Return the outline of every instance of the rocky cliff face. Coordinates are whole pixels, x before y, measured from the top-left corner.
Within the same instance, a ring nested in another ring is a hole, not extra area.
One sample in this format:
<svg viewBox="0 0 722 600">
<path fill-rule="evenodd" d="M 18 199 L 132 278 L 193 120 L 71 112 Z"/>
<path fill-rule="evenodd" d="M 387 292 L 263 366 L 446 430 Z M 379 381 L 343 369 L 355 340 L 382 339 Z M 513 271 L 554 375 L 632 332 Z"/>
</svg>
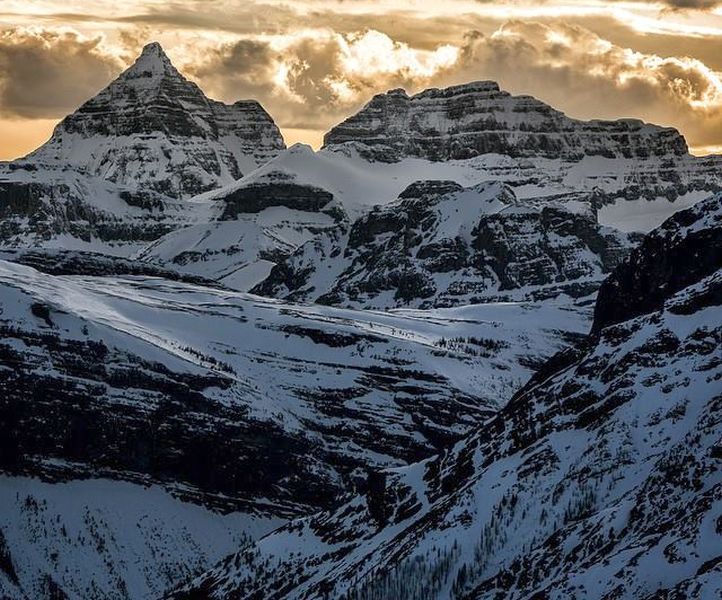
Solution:
<svg viewBox="0 0 722 600">
<path fill-rule="evenodd" d="M 327 504 L 355 478 L 354 469 L 416 459 L 457 438 L 493 408 L 499 394 L 509 394 L 537 363 L 586 327 L 587 313 L 551 306 L 532 336 L 528 323 L 500 337 L 498 321 L 514 311 L 521 323 L 543 307 L 483 307 L 467 312 L 458 326 L 434 321 L 434 314 L 418 333 L 419 316 L 377 315 L 319 307 L 298 307 L 164 277 L 163 271 L 147 271 L 129 261 L 82 255 L 69 268 L 66 259 L 29 253 L 18 259 L 35 267 L 0 261 L 2 362 L 0 414 L 9 434 L 3 437 L 2 468 L 22 470 L 66 461 L 82 472 L 95 469 L 151 476 L 161 481 L 185 483 L 209 494 L 220 493 L 243 504 L 262 500 L 281 512 Z M 502 362 L 504 375 L 495 372 Z"/>
<path fill-rule="evenodd" d="M 620 265 L 601 287 L 595 311 L 593 331 L 598 332 L 605 327 L 660 308 L 668 296 L 722 269 L 722 195 L 716 195 L 687 210 L 676 214 L 651 234 L 645 237 L 642 244 L 632 252 L 629 260 Z"/>
<path fill-rule="evenodd" d="M 601 281 L 626 255 L 633 243 L 633 237 L 599 226 L 593 211 L 583 205 L 574 212 L 560 204 L 546 201 L 518 201 L 511 188 L 499 182 L 488 182 L 466 189 L 451 181 L 422 181 L 411 185 L 402 192 L 397 201 L 371 211 L 354 222 L 345 236 L 334 244 L 327 238 L 313 240 L 300 247 L 291 257 L 274 267 L 269 276 L 254 292 L 291 300 L 313 301 L 333 305 L 382 308 L 405 306 L 425 307 L 448 306 L 511 298 L 540 299 L 565 294 L 575 297 L 588 295 L 596 289 Z"/>
<path fill-rule="evenodd" d="M 199 207 L 192 206 L 149 189 L 121 187 L 97 177 L 88 176 L 72 170 L 46 168 L 25 163 L 12 165 L 5 172 L 0 166 L 0 246 L 7 248 L 43 247 L 50 248 L 81 249 L 128 255 L 136 252 L 153 240 L 196 219 Z"/>
<path fill-rule="evenodd" d="M 184 78 L 174 67 L 158 43 L 146 45 L 135 63 L 106 88 L 59 124 L 49 142 L 28 156 L 26 160 L 44 165 L 62 165 L 129 187 L 154 190 L 173 198 L 186 198 L 231 182 L 277 155 L 285 146 L 277 126 L 257 101 L 249 100 L 227 105 L 207 98 L 198 86 Z"/>
<path fill-rule="evenodd" d="M 599 327 L 596 337 L 549 360 L 496 416 L 480 426 L 476 433 L 441 456 L 408 468 L 385 471 L 370 478 L 368 492 L 328 512 L 293 522 L 237 553 L 172 597 L 177 598 L 344 598 L 370 600 L 517 598 L 669 598 L 717 598 L 722 592 L 720 544 L 722 533 L 722 493 L 720 431 L 722 420 L 722 294 L 722 271 L 693 270 L 679 286 L 674 271 L 659 269 L 652 285 L 622 298 L 629 312 Z M 720 199 L 716 198 L 681 215 L 648 238 L 664 240 L 659 253 L 646 259 L 665 263 L 685 257 L 688 262 L 713 263 L 717 248 L 691 243 L 692 237 L 719 231 Z M 642 280 L 646 262 L 639 255 L 619 269 Z"/>
<path fill-rule="evenodd" d="M 676 130 L 646 124 L 636 120 L 602 121 L 580 121 L 570 118 L 531 96 L 514 96 L 500 89 L 496 82 L 482 81 L 441 89 L 429 89 L 413 96 L 400 89 L 377 95 L 358 113 L 330 130 L 324 138 L 324 146 L 334 146 L 352 142 L 357 143 L 365 155 L 379 161 L 397 161 L 404 157 L 415 157 L 438 161 L 469 158 L 490 153 L 515 157 L 556 158 L 578 160 L 586 156 L 645 158 L 656 156 L 680 156 L 687 153 L 686 141 Z"/>
</svg>

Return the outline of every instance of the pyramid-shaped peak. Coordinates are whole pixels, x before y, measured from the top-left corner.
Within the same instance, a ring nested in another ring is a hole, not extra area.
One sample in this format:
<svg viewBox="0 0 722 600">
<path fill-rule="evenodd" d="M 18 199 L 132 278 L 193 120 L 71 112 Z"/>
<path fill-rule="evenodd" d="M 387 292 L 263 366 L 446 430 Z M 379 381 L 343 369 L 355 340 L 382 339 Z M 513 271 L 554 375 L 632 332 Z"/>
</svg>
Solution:
<svg viewBox="0 0 722 600">
<path fill-rule="evenodd" d="M 172 197 L 187 197 L 233 182 L 273 158 L 285 147 L 280 131 L 266 111 L 256 101 L 229 105 L 209 99 L 195 83 L 185 78 L 172 64 L 159 43 L 147 44 L 134 63 L 104 89 L 64 119 L 56 128 L 51 139 L 30 156 L 38 161 L 69 166 L 110 179 L 115 183 L 135 187 L 149 187 Z"/>
<path fill-rule="evenodd" d="M 146 44 L 141 52 L 141 56 L 148 55 L 166 56 L 165 52 L 159 42 L 151 42 Z"/>
<path fill-rule="evenodd" d="M 141 53 L 134 63 L 123 75 L 127 78 L 139 78 L 156 77 L 166 75 L 176 75 L 179 73 L 172 64 L 169 58 L 162 47 L 159 42 L 151 42 L 144 47 Z"/>
</svg>

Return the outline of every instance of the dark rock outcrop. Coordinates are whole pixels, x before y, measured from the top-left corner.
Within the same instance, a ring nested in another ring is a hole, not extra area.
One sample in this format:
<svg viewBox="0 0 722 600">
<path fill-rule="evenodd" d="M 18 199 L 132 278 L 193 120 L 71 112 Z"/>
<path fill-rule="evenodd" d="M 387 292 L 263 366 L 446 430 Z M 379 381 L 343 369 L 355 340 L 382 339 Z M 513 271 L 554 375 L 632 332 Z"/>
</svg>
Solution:
<svg viewBox="0 0 722 600">
<path fill-rule="evenodd" d="M 272 207 L 284 207 L 294 210 L 309 212 L 319 212 L 333 200 L 333 195 L 328 191 L 311 186 L 302 185 L 291 182 L 270 182 L 268 183 L 257 183 L 236 189 L 219 199 L 225 205 L 220 220 L 229 220 L 237 218 L 239 214 L 257 213 Z"/>
<path fill-rule="evenodd" d="M 675 214 L 651 234 L 645 237 L 641 245 L 632 252 L 629 260 L 618 266 L 611 276 L 601 285 L 595 310 L 593 332 L 597 333 L 603 328 L 661 308 L 666 298 L 682 289 L 722 268 L 722 196 L 716 195 L 688 209 Z"/>
<path fill-rule="evenodd" d="M 424 181 L 411 184 L 392 204 L 376 208 L 353 223 L 348 234 L 336 244 L 307 243 L 271 271 L 267 279 L 253 289 L 255 293 L 293 300 L 313 301 L 331 305 L 383 307 L 396 306 L 450 306 L 516 296 L 539 299 L 565 293 L 579 298 L 595 290 L 602 278 L 624 259 L 636 238 L 598 225 L 593 212 L 570 211 L 560 204 L 517 200 L 512 190 L 498 182 L 487 182 L 468 189 L 449 181 Z"/>
</svg>

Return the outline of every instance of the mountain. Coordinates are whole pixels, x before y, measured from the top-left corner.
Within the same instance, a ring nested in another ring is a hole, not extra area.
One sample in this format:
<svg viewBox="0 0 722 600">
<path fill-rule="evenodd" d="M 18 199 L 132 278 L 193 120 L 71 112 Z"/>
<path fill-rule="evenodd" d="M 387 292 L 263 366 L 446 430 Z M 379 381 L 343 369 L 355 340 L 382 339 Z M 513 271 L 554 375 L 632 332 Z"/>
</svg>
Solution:
<svg viewBox="0 0 722 600">
<path fill-rule="evenodd" d="M 278 154 L 285 148 L 279 129 L 256 101 L 241 101 L 229 106 L 205 97 L 202 91 L 178 72 L 158 44 L 148 44 L 134 64 L 95 97 L 59 123 L 49 141 L 24 159 L 0 164 L 0 246 L 7 248 L 62 248 L 131 256 L 170 231 L 212 219 L 213 205 L 187 201 L 194 195 L 232 183 Z"/>
<path fill-rule="evenodd" d="M 416 175 L 415 179 L 449 179 L 466 186 L 487 179 L 496 179 L 518 188 L 517 196 L 552 196 L 585 193 L 599 210 L 600 222 L 627 230 L 648 231 L 662 223 L 668 216 L 721 189 L 722 160 L 719 156 L 695 157 L 688 153 L 686 141 L 677 130 L 643 123 L 634 119 L 582 121 L 570 118 L 531 96 L 515 96 L 500 89 L 496 82 L 482 81 L 440 89 L 429 89 L 412 96 L 399 89 L 376 95 L 363 109 L 329 131 L 324 138 L 324 150 L 350 156 L 356 155 L 373 163 L 378 177 L 387 172 L 409 171 L 448 172 L 446 177 Z M 459 170 L 476 175 L 476 181 L 462 181 Z M 405 186 L 401 181 L 397 193 Z"/>
<path fill-rule="evenodd" d="M 324 239 L 336 240 L 348 229 L 349 217 L 336 196 L 325 188 L 305 182 L 294 173 L 269 167 L 276 163 L 272 162 L 236 183 L 195 198 L 195 204 L 209 206 L 208 219 L 165 235 L 146 247 L 137 257 L 142 260 L 169 267 L 180 272 L 213 279 L 231 288 L 246 291 L 265 279 L 275 265 L 282 262 L 308 241 Z M 287 154 L 312 153 L 309 147 L 295 146 Z"/>
<path fill-rule="evenodd" d="M 404 98 L 446 132 L 477 124 L 473 135 L 498 136 L 501 122 L 478 121 L 479 114 L 496 115 L 508 125 L 509 139 L 545 139 L 555 135 L 567 141 L 529 145 L 525 155 L 509 144 L 458 157 L 431 156 L 404 148 L 393 150 L 393 163 L 375 154 L 382 128 L 394 135 L 396 121 L 367 120 L 365 109 L 349 120 L 355 123 L 353 140 L 343 141 L 333 129 L 320 153 L 299 145 L 284 151 L 276 126 L 256 103 L 248 101 L 229 106 L 207 99 L 196 85 L 181 77 L 157 44 L 150 44 L 129 70 L 59 125 L 51 140 L 24 160 L 0 164 L 0 248 L 60 248 L 136 257 L 245 291 L 265 282 L 274 267 L 309 251 L 303 245 L 342 247 L 351 225 L 374 208 L 394 202 L 416 181 L 451 181 L 468 188 L 494 180 L 508 185 L 519 202 L 596 214 L 599 223 L 631 231 L 648 231 L 673 213 L 722 188 L 720 157 L 697 158 L 686 153 L 683 138 L 671 130 L 623 121 L 605 124 L 576 122 L 536 101 L 517 99 L 487 83 L 430 91 L 417 96 L 435 100 L 421 102 L 395 92 L 387 96 Z M 429 125 L 416 133 L 423 147 L 443 147 L 439 132 Z M 300 198 L 321 192 L 332 195 L 328 210 Z M 275 295 L 279 280 L 276 274 L 262 287 Z M 457 97 L 465 108 L 450 109 Z M 237 208 L 226 212 L 224 204 L 236 202 Z M 340 273 L 346 266 L 340 262 L 331 266 Z"/>
<path fill-rule="evenodd" d="M 60 122 L 49 141 L 25 159 L 33 164 L 68 167 L 125 186 L 138 189 L 151 189 L 172 198 L 187 198 L 232 182 L 276 156 L 285 146 L 279 130 L 267 112 L 255 100 L 245 100 L 229 105 L 207 98 L 197 85 L 184 78 L 173 65 L 158 43 L 151 43 L 144 47 L 136 62 L 96 96 Z"/>
<path fill-rule="evenodd" d="M 286 260 L 273 268 L 268 278 L 252 290 L 257 293 L 289 300 L 368 308 L 411 306 L 423 308 L 469 304 L 498 299 L 538 299 L 563 295 L 582 297 L 595 291 L 603 278 L 625 257 L 635 238 L 612 229 L 598 226 L 595 212 L 583 204 L 571 209 L 572 204 L 517 199 L 511 187 L 491 180 L 466 189 L 453 181 L 419 181 L 406 188 L 395 201 L 369 212 L 353 222 L 347 234 L 336 238 L 320 237 L 303 245 Z"/>
<path fill-rule="evenodd" d="M 489 81 L 424 92 L 412 97 L 397 90 L 375 97 L 364 109 L 328 133 L 325 146 L 319 153 L 300 145 L 292 147 L 237 182 L 196 198 L 200 202 L 219 201 L 245 194 L 252 209 L 233 212 L 237 226 L 227 222 L 229 213 L 209 208 L 192 228 L 171 232 L 140 256 L 190 274 L 215 278 L 236 289 L 290 299 L 325 301 L 353 306 L 432 305 L 437 301 L 447 305 L 485 297 L 503 275 L 468 263 L 478 258 L 479 250 L 444 248 L 466 272 L 446 285 L 442 271 L 429 273 L 417 260 L 414 243 L 385 241 L 373 249 L 348 247 L 349 242 L 365 239 L 364 228 L 394 223 L 404 195 L 421 182 L 448 182 L 470 189 L 495 181 L 505 184 L 516 199 L 515 204 L 539 213 L 537 229 L 543 238 L 550 215 L 574 228 L 587 229 L 582 213 L 602 224 L 631 232 L 651 230 L 675 212 L 688 207 L 722 187 L 722 158 L 690 156 L 684 138 L 675 130 L 628 120 L 610 122 L 573 120 L 533 98 L 512 96 Z M 346 215 L 334 222 L 306 207 L 298 213 L 287 199 L 286 182 L 331 194 L 335 213 Z M 600 280 L 614 263 L 592 257 L 602 249 L 595 247 L 591 254 L 577 257 L 586 265 L 580 270 Z M 383 291 L 394 287 L 400 278 L 417 288 L 410 298 L 383 298 Z M 570 272 L 560 274 L 558 265 L 547 269 L 537 261 L 542 270 L 535 279 L 571 283 Z M 390 251 L 386 266 L 360 264 L 377 255 L 381 247 Z M 464 207 L 470 221 L 486 220 L 481 202 L 476 212 Z M 266 197 L 260 204 L 247 195 L 246 188 Z M 545 249 L 546 261 L 553 260 L 554 248 Z M 440 243 L 455 243 L 455 234 Z M 501 281 L 502 292 L 511 286 Z"/>
<path fill-rule="evenodd" d="M 591 156 L 611 158 L 646 158 L 656 156 L 684 156 L 688 151 L 685 140 L 675 129 L 655 126 L 631 119 L 586 122 L 572 119 L 531 96 L 514 96 L 503 90 L 494 81 L 481 81 L 440 89 L 428 89 L 411 97 L 401 88 L 377 95 L 359 112 L 333 128 L 325 135 L 324 146 L 333 146 L 353 142 L 363 144 L 365 153 L 376 161 L 395 162 L 404 157 L 414 157 L 437 161 L 466 159 L 485 154 L 499 154 L 513 157 L 558 158 L 576 160 Z"/>
<path fill-rule="evenodd" d="M 175 69 L 157 44 L 150 44 L 130 69 L 58 126 L 50 142 L 23 160 L 0 164 L 0 567 L 0 598 L 79 599 L 185 597 L 377 599 L 507 597 L 643 597 L 659 590 L 671 598 L 715 591 L 719 560 L 720 259 L 720 196 L 694 204 L 722 187 L 720 157 L 692 157 L 676 131 L 635 122 L 577 122 L 532 99 L 510 96 L 487 82 L 408 96 L 397 91 L 378 97 L 355 117 L 331 131 L 321 152 L 299 145 L 285 150 L 276 126 L 255 101 L 226 105 L 208 99 Z"/>
<path fill-rule="evenodd" d="M 493 412 L 545 359 L 578 338 L 590 323 L 591 307 L 569 307 L 567 302 L 496 304 L 433 311 L 364 312 L 282 303 L 178 278 L 143 263 L 99 255 L 25 252 L 0 261 L 0 426 L 0 496 L 11 500 L 0 522 L 0 594 L 10 598 L 47 597 L 46 586 L 70 598 L 151 597 L 206 568 L 246 537 L 254 538 L 293 516 L 313 513 L 366 484 L 366 470 L 403 465 L 431 455 L 458 440 Z"/>
<path fill-rule="evenodd" d="M 242 549 L 170 597 L 177 598 L 343 598 L 347 599 L 598 598 L 714 598 L 722 593 L 720 541 L 722 534 L 722 494 L 720 425 L 722 421 L 722 260 L 717 247 L 698 242 L 718 235 L 722 225 L 722 196 L 718 195 L 678 215 L 650 235 L 604 284 L 618 295 L 600 296 L 594 333 L 586 341 L 551 358 L 500 411 L 452 449 L 415 465 L 370 474 L 367 491 L 328 511 L 294 521 Z M 693 267 L 681 279 L 673 268 L 648 269 L 650 264 L 672 265 L 679 260 Z M 641 288 L 636 283 L 647 276 L 649 285 Z"/>
<path fill-rule="evenodd" d="M 272 530 L 284 522 L 280 519 L 259 515 L 232 512 L 225 514 L 188 501 L 148 481 L 131 482 L 99 477 L 51 482 L 37 478 L 0 475 L 0 502 L 3 509 L 0 515 L 0 596 L 4 599 L 28 599 L 157 598 L 177 583 L 210 567 L 238 546 Z"/>
</svg>

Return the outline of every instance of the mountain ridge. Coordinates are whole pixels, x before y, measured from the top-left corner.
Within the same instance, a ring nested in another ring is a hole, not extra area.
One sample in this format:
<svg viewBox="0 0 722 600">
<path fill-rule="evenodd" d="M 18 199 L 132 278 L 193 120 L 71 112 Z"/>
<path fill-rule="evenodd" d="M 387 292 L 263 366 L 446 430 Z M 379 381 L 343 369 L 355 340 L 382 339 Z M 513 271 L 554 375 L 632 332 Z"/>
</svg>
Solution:
<svg viewBox="0 0 722 600">
<path fill-rule="evenodd" d="M 477 81 L 441 89 L 431 88 L 410 96 L 402 89 L 395 89 L 375 96 L 357 113 L 331 129 L 324 137 L 324 147 L 354 143 L 359 144 L 364 154 L 375 160 L 394 162 L 405 156 L 427 158 L 433 161 L 471 158 L 479 155 L 495 153 L 518 157 L 536 157 L 580 159 L 586 156 L 623 157 L 680 156 L 688 153 L 687 143 L 677 129 L 647 124 L 638 119 L 600 120 L 584 121 L 570 118 L 547 104 L 529 95 L 515 96 L 502 90 L 495 81 Z"/>
<path fill-rule="evenodd" d="M 290 300 L 351 307 L 378 308 L 410 306 L 425 308 L 505 300 L 540 299 L 564 294 L 578 298 L 592 294 L 601 281 L 626 255 L 636 238 L 598 225 L 593 207 L 582 205 L 572 209 L 571 204 L 517 199 L 513 189 L 502 182 L 491 180 L 466 188 L 452 181 L 417 181 L 403 190 L 395 201 L 368 213 L 352 223 L 347 233 L 332 239 L 325 237 L 308 242 L 271 270 L 269 277 L 251 290 L 255 293 Z"/>
</svg>

